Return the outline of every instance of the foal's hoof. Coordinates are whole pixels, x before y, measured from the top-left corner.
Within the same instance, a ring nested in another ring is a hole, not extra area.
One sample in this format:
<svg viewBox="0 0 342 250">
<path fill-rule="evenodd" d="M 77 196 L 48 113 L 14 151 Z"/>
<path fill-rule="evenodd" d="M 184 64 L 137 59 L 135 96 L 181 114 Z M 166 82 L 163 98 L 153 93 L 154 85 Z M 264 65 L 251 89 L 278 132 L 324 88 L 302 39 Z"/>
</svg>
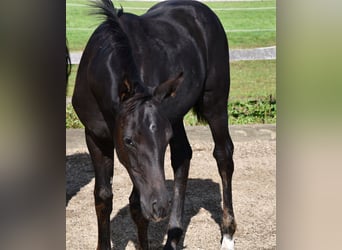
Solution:
<svg viewBox="0 0 342 250">
<path fill-rule="evenodd" d="M 221 250 L 234 250 L 234 238 L 229 237 L 228 235 L 224 235 L 223 238 L 221 248 Z"/>
</svg>

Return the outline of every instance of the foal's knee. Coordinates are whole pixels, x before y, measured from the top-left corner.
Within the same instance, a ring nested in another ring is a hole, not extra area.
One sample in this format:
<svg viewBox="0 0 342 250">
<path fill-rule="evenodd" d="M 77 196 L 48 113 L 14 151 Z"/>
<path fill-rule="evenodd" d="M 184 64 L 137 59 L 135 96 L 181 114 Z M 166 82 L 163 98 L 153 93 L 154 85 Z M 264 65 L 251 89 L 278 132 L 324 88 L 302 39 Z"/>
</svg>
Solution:
<svg viewBox="0 0 342 250">
<path fill-rule="evenodd" d="M 101 222 L 101 224 L 104 223 L 112 211 L 112 200 L 113 196 L 112 192 L 109 188 L 103 187 L 98 187 L 100 188 L 95 188 L 94 193 L 95 201 L 95 205 L 96 211 L 98 218 Z"/>
<path fill-rule="evenodd" d="M 110 203 L 112 202 L 113 194 L 111 188 L 106 187 L 102 186 L 98 187 L 95 187 L 94 194 L 94 195 L 96 202 L 103 203 Z"/>
</svg>

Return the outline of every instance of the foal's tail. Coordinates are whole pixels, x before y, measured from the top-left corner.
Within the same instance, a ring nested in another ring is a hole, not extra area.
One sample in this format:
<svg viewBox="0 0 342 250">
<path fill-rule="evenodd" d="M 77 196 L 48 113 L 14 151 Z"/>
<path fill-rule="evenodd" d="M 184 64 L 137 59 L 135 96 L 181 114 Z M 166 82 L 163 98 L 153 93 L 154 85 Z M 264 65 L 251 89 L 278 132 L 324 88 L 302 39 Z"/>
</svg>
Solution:
<svg viewBox="0 0 342 250">
<path fill-rule="evenodd" d="M 196 116 L 197 117 L 197 121 L 199 124 L 203 124 L 204 125 L 208 123 L 208 122 L 203 113 L 203 93 L 202 95 L 193 108 L 192 111 Z"/>
</svg>

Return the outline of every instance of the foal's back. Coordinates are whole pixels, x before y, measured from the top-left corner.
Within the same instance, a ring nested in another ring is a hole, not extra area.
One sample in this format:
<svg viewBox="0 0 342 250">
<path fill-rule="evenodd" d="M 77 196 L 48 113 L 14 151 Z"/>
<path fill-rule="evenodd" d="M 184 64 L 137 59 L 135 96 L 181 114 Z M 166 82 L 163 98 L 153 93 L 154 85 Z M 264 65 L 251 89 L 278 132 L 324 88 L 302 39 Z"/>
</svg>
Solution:
<svg viewBox="0 0 342 250">
<path fill-rule="evenodd" d="M 182 118 L 191 108 L 201 103 L 204 91 L 212 89 L 217 89 L 226 98 L 229 87 L 229 64 L 228 45 L 226 35 L 222 26 L 216 15 L 205 5 L 196 1 L 166 1 L 158 4 L 149 9 L 146 14 L 139 16 L 124 13 L 120 18 L 120 22 L 129 38 L 131 45 L 134 58 L 140 76 L 145 85 L 150 88 L 154 88 L 160 83 L 176 75 L 180 72 L 184 72 L 184 81 L 179 88 L 175 97 L 162 104 L 163 111 L 171 121 Z M 221 76 L 219 82 L 215 83 L 215 81 L 207 82 L 208 75 L 214 71 Z"/>
</svg>

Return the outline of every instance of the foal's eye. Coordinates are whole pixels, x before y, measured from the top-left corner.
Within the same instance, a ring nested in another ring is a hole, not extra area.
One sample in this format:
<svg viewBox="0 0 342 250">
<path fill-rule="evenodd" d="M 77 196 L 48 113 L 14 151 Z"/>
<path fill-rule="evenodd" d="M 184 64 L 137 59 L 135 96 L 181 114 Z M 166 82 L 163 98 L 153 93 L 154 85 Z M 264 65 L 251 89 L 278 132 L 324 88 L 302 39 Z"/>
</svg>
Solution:
<svg viewBox="0 0 342 250">
<path fill-rule="evenodd" d="M 124 140 L 125 145 L 132 147 L 134 146 L 134 143 L 132 139 L 128 137 L 125 137 Z"/>
</svg>

